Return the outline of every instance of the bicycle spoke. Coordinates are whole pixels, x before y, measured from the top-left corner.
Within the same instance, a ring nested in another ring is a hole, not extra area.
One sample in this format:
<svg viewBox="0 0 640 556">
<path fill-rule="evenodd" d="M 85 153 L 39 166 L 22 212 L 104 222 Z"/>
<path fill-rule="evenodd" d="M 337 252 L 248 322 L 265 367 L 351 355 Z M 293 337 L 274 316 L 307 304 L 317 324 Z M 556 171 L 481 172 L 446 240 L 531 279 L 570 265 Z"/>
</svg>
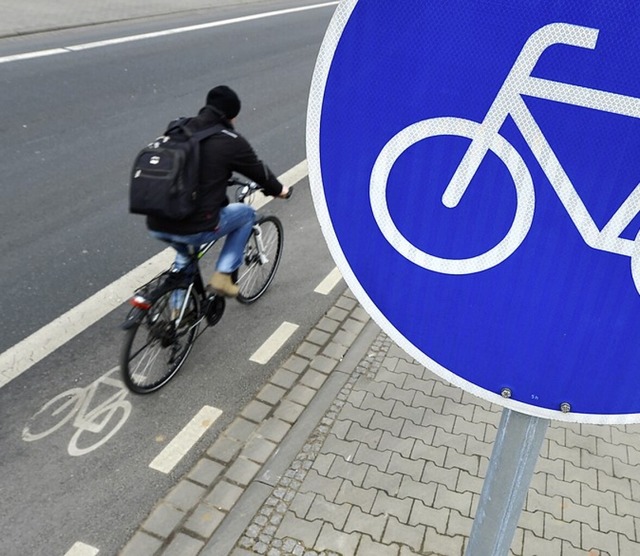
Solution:
<svg viewBox="0 0 640 556">
<path fill-rule="evenodd" d="M 237 281 L 240 288 L 239 301 L 243 303 L 251 303 L 258 299 L 266 290 L 272 281 L 278 266 L 282 251 L 282 227 L 278 219 L 273 216 L 266 216 L 257 223 L 260 231 L 259 237 L 256 231 L 252 233 L 246 248 L 243 263 L 238 272 L 239 277 Z"/>
<path fill-rule="evenodd" d="M 130 355 L 130 360 L 132 361 L 137 358 L 138 355 L 150 346 L 153 342 L 153 340 L 151 340 L 140 348 L 137 351 Z"/>
<path fill-rule="evenodd" d="M 248 290 L 256 290 L 256 284 L 262 284 L 268 276 L 269 268 L 262 265 L 258 262 L 256 262 L 249 267 L 246 274 L 247 278 L 246 282 Z"/>
<path fill-rule="evenodd" d="M 143 365 L 143 361 L 145 361 L 144 356 L 136 366 L 134 371 L 132 373 L 136 380 L 141 383 L 145 382 L 148 375 L 147 373 L 153 366 L 157 358 L 160 354 L 162 350 L 160 345 L 158 342 L 154 350 L 145 352 L 145 355 L 148 355 L 147 359 L 145 364 Z M 142 364 L 143 366 L 142 370 L 140 367 Z"/>
<path fill-rule="evenodd" d="M 129 330 L 121 356 L 121 369 L 125 383 L 133 391 L 139 393 L 151 392 L 161 387 L 178 371 L 189 353 L 193 342 L 196 336 L 199 323 L 199 299 L 191 287 L 186 288 L 182 287 L 166 290 L 149 311 L 147 315 L 139 325 Z"/>
</svg>

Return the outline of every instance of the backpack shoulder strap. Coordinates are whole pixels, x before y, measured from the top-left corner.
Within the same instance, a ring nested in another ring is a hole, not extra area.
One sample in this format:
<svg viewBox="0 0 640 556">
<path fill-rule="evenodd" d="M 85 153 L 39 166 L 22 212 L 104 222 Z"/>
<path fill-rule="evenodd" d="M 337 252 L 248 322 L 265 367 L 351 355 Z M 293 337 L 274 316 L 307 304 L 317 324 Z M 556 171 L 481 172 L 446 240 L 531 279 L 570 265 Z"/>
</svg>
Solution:
<svg viewBox="0 0 640 556">
<path fill-rule="evenodd" d="M 180 117 L 171 121 L 167 126 L 165 133 L 165 135 L 171 135 L 180 132 L 184 133 L 187 138 L 191 137 L 193 133 L 188 129 L 187 125 L 192 118 L 184 117 Z"/>
<path fill-rule="evenodd" d="M 169 123 L 165 132 L 165 135 L 173 135 L 179 132 L 183 134 L 186 139 L 199 142 L 221 131 L 227 127 L 221 123 L 218 123 L 206 128 L 196 131 L 190 129 L 189 125 L 194 118 L 190 117 L 178 117 Z"/>
<path fill-rule="evenodd" d="M 192 138 L 198 141 L 201 141 L 225 129 L 225 125 L 218 123 L 210 127 L 193 133 L 192 133 L 190 138 Z"/>
</svg>

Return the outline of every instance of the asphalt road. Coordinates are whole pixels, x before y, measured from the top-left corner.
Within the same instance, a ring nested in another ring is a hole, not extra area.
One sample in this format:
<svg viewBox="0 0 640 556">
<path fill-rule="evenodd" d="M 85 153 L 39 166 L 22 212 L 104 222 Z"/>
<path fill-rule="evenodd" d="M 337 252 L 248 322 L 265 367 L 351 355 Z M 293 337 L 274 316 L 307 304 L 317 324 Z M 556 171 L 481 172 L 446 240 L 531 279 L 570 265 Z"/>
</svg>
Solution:
<svg viewBox="0 0 640 556">
<path fill-rule="evenodd" d="M 134 153 L 162 131 L 167 122 L 177 115 L 192 114 L 203 104 L 206 90 L 219 83 L 232 83 L 243 99 L 243 110 L 237 125 L 278 175 L 304 159 L 304 122 L 309 84 L 318 47 L 331 12 L 329 8 L 176 35 L 5 64 L 0 69 L 3 116 L 0 126 L 0 161 L 3 185 L 0 191 L 0 302 L 4 316 L 0 325 L 0 353 L 156 253 L 160 246 L 145 237 L 143 219 L 126 215 L 128 176 Z M 93 38 L 84 31 L 73 37 L 58 37 L 59 46 L 104 39 L 107 33 L 95 29 Z M 164 29 L 202 21 L 164 19 L 155 26 Z M 55 46 L 39 37 L 31 48 L 24 39 L 18 42 L 24 51 Z M 149 31 L 126 24 L 126 33 L 109 28 L 113 36 L 128 35 Z M 0 54 L 15 50 L 14 40 Z"/>
<path fill-rule="evenodd" d="M 142 219 L 127 215 L 127 178 L 133 155 L 175 116 L 196 112 L 210 86 L 226 82 L 238 90 L 244 102 L 238 127 L 278 175 L 304 160 L 304 130 L 307 95 L 315 58 L 333 7 L 204 30 L 0 65 L 0 93 L 4 116 L 0 125 L 0 158 L 3 175 L 0 193 L 0 301 L 3 317 L 0 323 L 0 353 L 145 261 L 164 247 L 147 237 Z M 118 327 L 127 310 L 123 305 L 0 389 L 0 496 L 3 508 L 0 555 L 63 555 L 78 540 L 100 549 L 100 554 L 114 554 L 152 507 L 247 402 L 335 300 L 340 288 L 326 296 L 312 290 L 335 267 L 323 242 L 305 178 L 290 201 L 272 201 L 263 211 L 277 214 L 285 224 L 285 256 L 275 281 L 267 295 L 252 307 L 231 302 L 221 323 L 201 336 L 185 367 L 170 384 L 154 396 L 136 397 L 104 378 L 110 370 L 115 380 L 122 333 Z M 0 55 L 78 43 L 202 22 L 198 19 L 166 18 L 0 42 Z M 120 403 L 101 432 L 93 433 L 81 419 L 72 420 L 43 438 L 23 441 L 23 427 L 42 431 L 56 422 L 40 408 L 70 388 L 82 388 L 86 414 L 115 394 Z M 204 405 L 220 409 L 223 415 L 168 475 L 149 468 L 150 462 Z M 284 320 L 300 326 L 268 364 L 260 365 L 248 359 Z M 229 17 L 249 13 L 249 7 L 225 10 Z M 120 428 L 102 445 L 98 441 L 119 424 Z"/>
</svg>

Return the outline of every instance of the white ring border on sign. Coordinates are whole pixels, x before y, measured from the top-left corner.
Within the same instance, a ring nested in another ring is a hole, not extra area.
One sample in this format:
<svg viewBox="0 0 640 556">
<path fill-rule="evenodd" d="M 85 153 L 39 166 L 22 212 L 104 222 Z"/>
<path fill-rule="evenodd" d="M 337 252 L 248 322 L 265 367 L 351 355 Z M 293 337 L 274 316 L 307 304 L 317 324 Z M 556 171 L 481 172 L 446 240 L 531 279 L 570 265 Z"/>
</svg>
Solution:
<svg viewBox="0 0 640 556">
<path fill-rule="evenodd" d="M 331 221 L 324 192 L 324 186 L 320 160 L 320 125 L 322 117 L 322 109 L 327 80 L 333 59 L 343 31 L 359 0 L 343 0 L 336 9 L 328 27 L 318 55 L 313 75 L 308 102 L 306 144 L 310 187 L 319 222 L 329 249 L 348 286 L 366 310 L 391 339 L 415 359 L 442 378 L 470 393 L 497 405 L 522 413 L 542 418 L 565 422 L 592 424 L 622 425 L 640 423 L 640 413 L 606 415 L 578 413 L 565 413 L 535 406 L 507 398 L 478 386 L 453 373 L 420 351 L 417 347 L 404 337 L 377 307 L 360 284 L 352 270 L 342 250 Z"/>
</svg>

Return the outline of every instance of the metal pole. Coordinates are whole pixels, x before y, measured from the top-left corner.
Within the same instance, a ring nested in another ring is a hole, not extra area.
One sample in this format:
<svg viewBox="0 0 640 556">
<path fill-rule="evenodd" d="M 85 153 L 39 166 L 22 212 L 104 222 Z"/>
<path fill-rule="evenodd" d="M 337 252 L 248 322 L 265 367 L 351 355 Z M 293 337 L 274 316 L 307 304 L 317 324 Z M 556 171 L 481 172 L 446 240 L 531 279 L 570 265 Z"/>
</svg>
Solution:
<svg viewBox="0 0 640 556">
<path fill-rule="evenodd" d="M 545 434 L 550 420 L 525 415 L 505 408 L 503 411 L 484 484 L 465 556 L 500 556 L 508 554 L 515 532 Z"/>
</svg>

